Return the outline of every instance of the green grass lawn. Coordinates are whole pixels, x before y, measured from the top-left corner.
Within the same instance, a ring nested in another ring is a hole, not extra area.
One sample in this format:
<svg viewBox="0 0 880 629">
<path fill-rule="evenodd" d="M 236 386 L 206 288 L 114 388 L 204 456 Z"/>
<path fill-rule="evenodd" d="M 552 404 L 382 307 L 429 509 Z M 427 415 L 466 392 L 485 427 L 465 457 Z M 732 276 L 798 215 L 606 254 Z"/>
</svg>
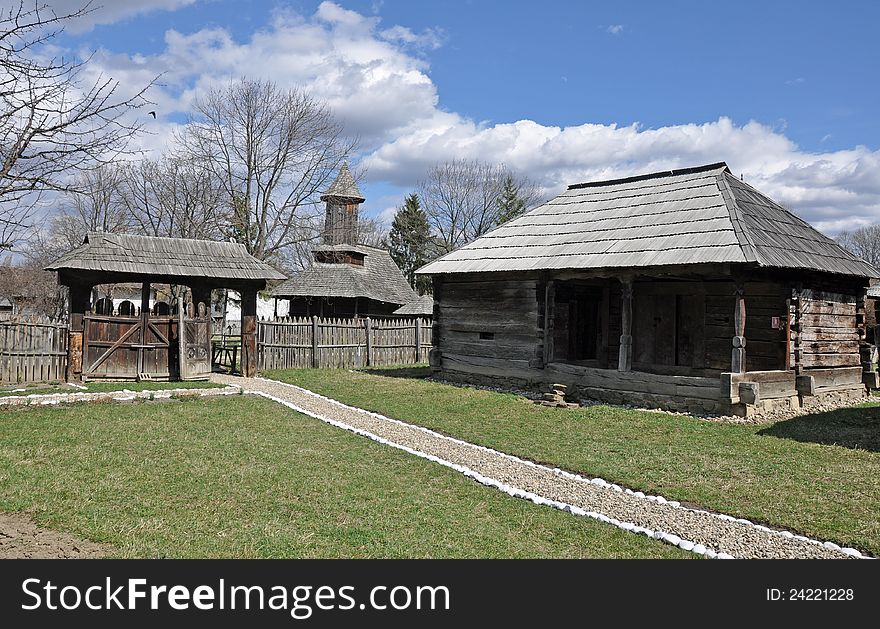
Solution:
<svg viewBox="0 0 880 629">
<path fill-rule="evenodd" d="M 543 408 L 514 395 L 451 386 L 409 376 L 408 370 L 384 370 L 382 374 L 336 370 L 292 370 L 269 372 L 263 375 L 298 384 L 334 399 L 510 453 L 702 507 L 828 539 L 880 554 L 880 406 L 876 401 L 858 407 L 762 425 L 715 424 L 695 418 L 601 406 L 572 409 Z"/>
<path fill-rule="evenodd" d="M 0 385 L 0 397 L 13 396 L 24 396 L 32 394 L 73 393 L 80 392 L 111 392 L 126 389 L 130 391 L 138 391 L 183 388 L 191 389 L 198 388 L 215 388 L 225 386 L 207 381 L 170 382 L 156 381 L 133 381 L 129 382 L 87 382 L 85 391 L 77 387 L 70 386 L 65 383 L 32 383 L 20 385 Z"/>
<path fill-rule="evenodd" d="M 39 524 L 112 545 L 120 557 L 621 557 L 691 558 L 696 555 L 609 526 L 513 498 L 482 486 L 449 469 L 327 425 L 259 397 L 236 397 L 157 403 L 83 405 L 3 411 L 0 415 L 0 511 L 31 511 Z"/>
</svg>

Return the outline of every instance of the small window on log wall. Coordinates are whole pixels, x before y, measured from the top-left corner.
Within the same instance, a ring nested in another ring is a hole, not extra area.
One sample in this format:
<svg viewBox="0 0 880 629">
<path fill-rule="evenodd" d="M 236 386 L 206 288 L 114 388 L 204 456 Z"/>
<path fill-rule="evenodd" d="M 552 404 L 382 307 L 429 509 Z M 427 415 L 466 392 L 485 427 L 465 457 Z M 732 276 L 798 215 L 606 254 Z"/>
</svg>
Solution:
<svg viewBox="0 0 880 629">
<path fill-rule="evenodd" d="M 482 340 L 494 340 L 495 337 L 494 332 L 489 332 L 483 331 L 479 333 L 479 338 Z"/>
</svg>

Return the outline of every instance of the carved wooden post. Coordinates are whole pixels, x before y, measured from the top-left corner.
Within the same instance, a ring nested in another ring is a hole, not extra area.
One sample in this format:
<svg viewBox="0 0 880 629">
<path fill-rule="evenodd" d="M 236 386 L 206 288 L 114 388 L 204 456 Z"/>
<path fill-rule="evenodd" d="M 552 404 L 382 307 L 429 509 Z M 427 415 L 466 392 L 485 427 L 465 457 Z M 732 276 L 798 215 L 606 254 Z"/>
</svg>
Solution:
<svg viewBox="0 0 880 629">
<path fill-rule="evenodd" d="M 256 335 L 257 319 L 257 291 L 253 288 L 247 288 L 241 292 L 241 309 L 242 313 L 241 328 L 241 375 L 250 378 L 256 376 L 257 368 Z"/>
<path fill-rule="evenodd" d="M 548 280 L 545 287 L 544 318 L 544 353 L 543 360 L 545 366 L 553 361 L 554 353 L 555 300 L 555 280 Z"/>
<path fill-rule="evenodd" d="M 69 316 L 68 339 L 68 357 L 66 379 L 70 381 L 82 379 L 83 364 L 84 356 L 83 352 L 84 316 L 89 309 L 90 301 L 91 286 L 72 283 L 69 287 Z"/>
<path fill-rule="evenodd" d="M 185 322 L 187 317 L 186 306 L 182 298 L 178 300 L 178 311 L 177 315 L 178 329 L 178 359 L 179 379 L 185 380 L 189 377 L 188 370 L 188 364 L 186 352 L 187 343 Z"/>
<path fill-rule="evenodd" d="M 633 290 L 633 282 L 632 278 L 622 278 L 621 327 L 620 346 L 619 350 L 618 371 L 625 372 L 629 372 L 632 368 L 632 312 Z"/>
<path fill-rule="evenodd" d="M 744 295 L 744 287 L 742 283 L 738 283 L 736 287 L 735 296 L 734 323 L 734 335 L 732 341 L 731 373 L 745 373 L 746 369 L 746 355 L 745 351 L 746 341 L 745 335 L 746 313 L 746 309 Z"/>
<path fill-rule="evenodd" d="M 146 357 L 147 334 L 149 326 L 150 312 L 150 282 L 143 282 L 141 288 L 141 310 L 140 314 L 139 347 L 137 351 L 137 377 L 139 381 L 142 376 L 147 371 L 146 367 L 147 355 Z"/>
<path fill-rule="evenodd" d="M 799 283 L 792 291 L 792 305 L 791 309 L 794 320 L 791 326 L 793 337 L 793 346 L 794 362 L 792 367 L 796 375 L 801 375 L 802 371 L 802 327 L 801 320 L 804 304 L 802 287 Z"/>
</svg>

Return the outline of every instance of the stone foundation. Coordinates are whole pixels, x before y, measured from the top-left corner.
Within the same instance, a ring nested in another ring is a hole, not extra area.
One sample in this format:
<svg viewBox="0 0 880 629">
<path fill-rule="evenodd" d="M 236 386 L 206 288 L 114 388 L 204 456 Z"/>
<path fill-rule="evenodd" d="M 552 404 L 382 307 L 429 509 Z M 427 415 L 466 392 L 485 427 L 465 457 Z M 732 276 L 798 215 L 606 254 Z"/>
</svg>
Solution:
<svg viewBox="0 0 880 629">
<path fill-rule="evenodd" d="M 807 409 L 820 406 L 829 405 L 837 405 L 852 404 L 868 400 L 869 396 L 867 389 L 863 386 L 846 387 L 834 388 L 826 390 L 819 389 L 814 396 L 801 398 L 801 407 Z"/>
</svg>

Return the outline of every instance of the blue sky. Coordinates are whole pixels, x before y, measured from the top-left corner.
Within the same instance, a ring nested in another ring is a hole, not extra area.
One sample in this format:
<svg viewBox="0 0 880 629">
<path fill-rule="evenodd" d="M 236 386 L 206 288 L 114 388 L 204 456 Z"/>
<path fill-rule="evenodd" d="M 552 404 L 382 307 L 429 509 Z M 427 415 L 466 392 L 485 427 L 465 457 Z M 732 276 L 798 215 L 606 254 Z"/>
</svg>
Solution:
<svg viewBox="0 0 880 629">
<path fill-rule="evenodd" d="M 233 2 L 229 0 L 104 0 L 107 5 L 67 34 L 59 43 L 74 50 L 99 50 L 95 60 L 103 70 L 133 86 L 151 73 L 165 72 L 164 86 L 155 96 L 162 113 L 147 147 L 159 152 L 197 89 L 248 73 L 307 88 L 328 102 L 361 142 L 361 163 L 368 171 L 363 185 L 367 212 L 386 217 L 432 162 L 461 157 L 503 162 L 539 183 L 549 195 L 573 182 L 725 160 L 734 171 L 830 233 L 880 220 L 880 126 L 875 122 L 880 103 L 880 36 L 880 2 L 560 2 L 444 1 Z M 76 0 L 57 0 L 60 9 Z"/>
</svg>

